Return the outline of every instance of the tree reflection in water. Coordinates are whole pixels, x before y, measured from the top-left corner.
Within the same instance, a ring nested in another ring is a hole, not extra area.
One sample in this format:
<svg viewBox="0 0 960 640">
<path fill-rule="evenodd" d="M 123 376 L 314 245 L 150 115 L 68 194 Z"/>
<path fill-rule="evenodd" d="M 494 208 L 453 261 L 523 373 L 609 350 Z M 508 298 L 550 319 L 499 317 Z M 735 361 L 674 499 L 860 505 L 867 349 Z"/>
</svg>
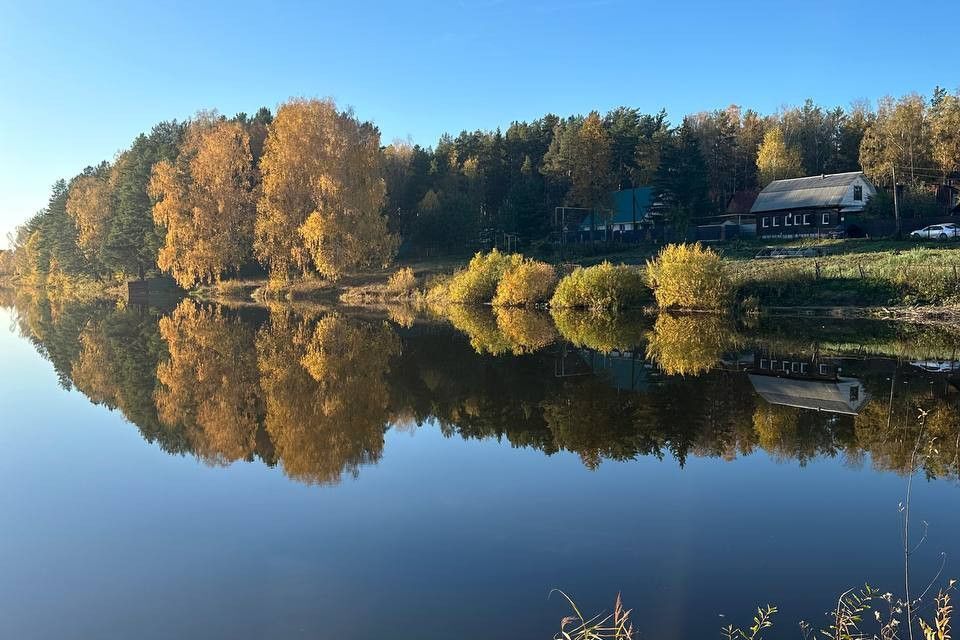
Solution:
<svg viewBox="0 0 960 640">
<path fill-rule="evenodd" d="M 922 436 L 922 466 L 930 477 L 957 477 L 960 458 L 960 417 L 956 374 L 924 371 L 925 358 L 947 359 L 957 340 L 931 330 L 874 323 L 858 334 L 848 325 L 761 323 L 748 329 L 720 316 L 660 316 L 651 322 L 641 317 L 527 311 L 453 308 L 441 319 L 413 319 L 413 311 L 388 319 L 350 317 L 341 313 L 298 313 L 282 306 L 271 310 L 235 310 L 185 300 L 168 312 L 92 303 L 51 302 L 40 296 L 16 296 L 14 303 L 19 329 L 55 367 L 64 387 L 76 387 L 94 402 L 121 412 L 146 438 L 172 453 L 189 453 L 212 465 L 259 459 L 303 483 L 331 484 L 383 457 L 386 430 L 434 423 L 448 437 L 505 439 L 515 446 L 535 448 L 548 455 L 563 450 L 577 454 L 587 467 L 649 455 L 684 462 L 692 455 L 732 459 L 762 449 L 778 460 L 803 463 L 819 456 L 842 456 L 855 464 L 868 455 L 875 467 L 906 473 L 917 436 Z M 788 390 L 798 378 L 808 388 L 846 391 L 831 378 L 801 372 L 828 361 L 842 367 L 844 380 L 855 380 L 865 396 L 845 410 L 816 407 L 817 400 L 791 400 L 755 390 L 757 375 Z M 929 412 L 922 435 L 916 418 L 920 409 Z M 898 358 L 874 357 L 890 351 Z"/>
</svg>

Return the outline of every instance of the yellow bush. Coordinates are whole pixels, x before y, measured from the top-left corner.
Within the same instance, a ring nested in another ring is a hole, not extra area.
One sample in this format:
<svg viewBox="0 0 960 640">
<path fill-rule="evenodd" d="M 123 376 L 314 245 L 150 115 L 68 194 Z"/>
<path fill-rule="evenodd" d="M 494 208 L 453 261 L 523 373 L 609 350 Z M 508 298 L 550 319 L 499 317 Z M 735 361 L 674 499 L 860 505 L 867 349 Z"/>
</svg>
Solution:
<svg viewBox="0 0 960 640">
<path fill-rule="evenodd" d="M 506 271 L 501 278 L 492 302 L 496 306 L 524 306 L 547 302 L 556 287 L 557 281 L 556 272 L 552 265 L 543 262 L 532 260 L 525 260 Z"/>
<path fill-rule="evenodd" d="M 691 244 L 671 244 L 663 248 L 655 259 L 646 263 L 647 279 L 659 307 L 690 310 L 726 310 L 731 302 L 732 288 L 725 264 L 720 255 L 699 243 Z"/>
<path fill-rule="evenodd" d="M 390 276 L 387 285 L 387 293 L 394 297 L 408 297 L 415 293 L 417 286 L 417 279 L 412 268 L 405 267 L 400 269 Z"/>
<path fill-rule="evenodd" d="M 624 265 L 615 266 L 608 262 L 604 263 L 586 268 L 578 267 L 559 282 L 550 303 L 551 307 L 562 308 L 606 309 L 613 310 L 638 306 L 648 298 L 648 289 L 638 268 Z"/>
<path fill-rule="evenodd" d="M 504 254 L 495 249 L 486 254 L 478 252 L 471 260 L 466 269 L 457 272 L 450 281 L 447 291 L 448 300 L 452 302 L 471 304 L 490 302 L 494 296 L 501 278 L 505 272 L 522 263 L 523 257 L 518 254 Z"/>
<path fill-rule="evenodd" d="M 429 303 L 436 304 L 442 304 L 449 301 L 449 288 L 454 276 L 444 274 L 436 274 L 427 278 L 425 283 L 426 299 Z"/>
</svg>

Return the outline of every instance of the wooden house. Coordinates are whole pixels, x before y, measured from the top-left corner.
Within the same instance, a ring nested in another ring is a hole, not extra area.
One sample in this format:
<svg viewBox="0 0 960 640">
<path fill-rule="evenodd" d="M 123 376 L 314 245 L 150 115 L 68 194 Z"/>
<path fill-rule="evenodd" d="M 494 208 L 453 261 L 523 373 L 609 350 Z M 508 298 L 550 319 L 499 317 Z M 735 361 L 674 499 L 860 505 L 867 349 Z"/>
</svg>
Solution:
<svg viewBox="0 0 960 640">
<path fill-rule="evenodd" d="M 759 193 L 751 208 L 751 213 L 756 216 L 757 237 L 818 237 L 830 235 L 845 223 L 845 214 L 862 212 L 867 202 L 876 192 L 874 185 L 860 172 L 842 173 L 773 181 Z"/>
</svg>

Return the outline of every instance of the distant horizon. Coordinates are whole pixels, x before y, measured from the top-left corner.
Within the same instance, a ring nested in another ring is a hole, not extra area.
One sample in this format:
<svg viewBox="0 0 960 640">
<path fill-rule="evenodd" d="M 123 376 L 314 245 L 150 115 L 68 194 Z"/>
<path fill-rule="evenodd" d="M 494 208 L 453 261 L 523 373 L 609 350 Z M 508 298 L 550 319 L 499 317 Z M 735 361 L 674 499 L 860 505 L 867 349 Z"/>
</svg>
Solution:
<svg viewBox="0 0 960 640">
<path fill-rule="evenodd" d="M 134 7 L 118 1 L 104 2 L 96 12 L 61 1 L 35 6 L 0 0 L 0 79 L 6 90 L 0 105 L 0 246 L 6 246 L 6 235 L 45 205 L 51 185 L 113 156 L 160 120 L 184 120 L 204 108 L 216 108 L 227 117 L 279 104 L 293 96 L 329 96 L 379 127 L 383 144 L 408 138 L 422 146 L 434 146 L 443 132 L 506 129 L 512 121 L 530 121 L 551 112 L 563 117 L 629 105 L 649 114 L 665 109 L 674 127 L 686 115 L 737 105 L 767 115 L 810 99 L 823 106 L 834 107 L 916 92 L 928 97 L 937 84 L 953 92 L 960 86 L 949 20 L 931 21 L 929 16 L 951 9 L 952 3 L 936 0 L 915 11 L 903 11 L 891 2 L 878 2 L 866 13 L 855 2 L 815 3 L 804 10 L 747 2 L 720 8 L 706 2 L 688 6 L 682 20 L 668 6 L 636 6 L 617 0 L 572 0 L 514 5 L 508 2 L 414 3 L 406 8 L 369 3 L 348 7 L 304 7 L 282 2 L 268 8 L 246 1 L 223 8 L 175 1 L 165 6 Z M 890 46 L 891 34 L 919 36 L 923 55 L 903 55 L 906 44 Z M 586 46 L 556 45 L 573 35 Z"/>
</svg>

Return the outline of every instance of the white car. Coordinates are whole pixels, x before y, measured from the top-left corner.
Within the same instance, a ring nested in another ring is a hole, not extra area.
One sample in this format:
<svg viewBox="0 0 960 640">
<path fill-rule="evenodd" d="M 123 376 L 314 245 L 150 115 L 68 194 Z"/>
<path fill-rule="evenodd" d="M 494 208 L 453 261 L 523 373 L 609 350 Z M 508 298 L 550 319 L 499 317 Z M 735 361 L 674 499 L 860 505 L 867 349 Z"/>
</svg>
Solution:
<svg viewBox="0 0 960 640">
<path fill-rule="evenodd" d="M 960 227 L 953 223 L 932 225 L 913 231 L 909 234 L 911 238 L 918 239 L 934 239 L 943 240 L 960 238 Z"/>
</svg>

